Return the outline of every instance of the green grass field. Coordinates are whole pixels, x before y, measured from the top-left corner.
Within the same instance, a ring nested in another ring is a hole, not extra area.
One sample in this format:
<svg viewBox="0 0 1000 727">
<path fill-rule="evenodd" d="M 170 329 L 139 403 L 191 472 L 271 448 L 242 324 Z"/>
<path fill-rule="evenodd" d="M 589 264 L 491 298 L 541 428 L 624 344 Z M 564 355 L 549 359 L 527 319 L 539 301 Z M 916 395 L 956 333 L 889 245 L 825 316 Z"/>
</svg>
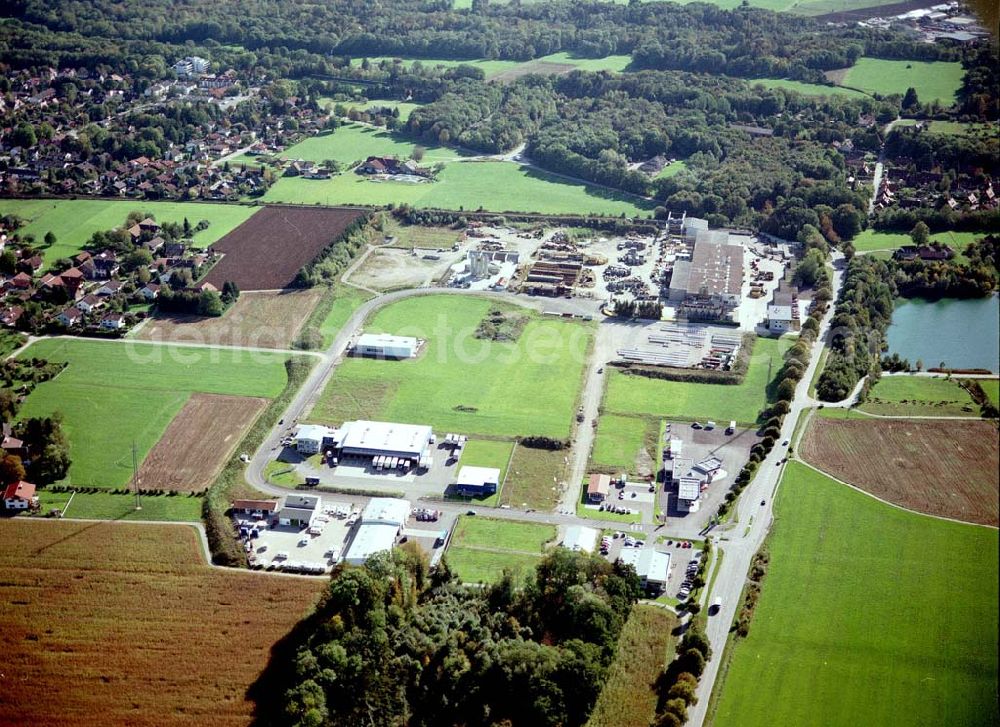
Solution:
<svg viewBox="0 0 1000 727">
<path fill-rule="evenodd" d="M 200 522 L 202 513 L 202 498 L 183 495 L 141 496 L 141 509 L 137 510 L 135 494 L 49 492 L 43 489 L 38 492 L 42 514 L 54 508 L 62 509 L 66 519 L 83 519 Z"/>
<path fill-rule="evenodd" d="M 346 286 L 340 286 L 332 305 L 320 324 L 319 330 L 322 337 L 324 347 L 329 347 L 337 334 L 344 326 L 353 314 L 355 310 L 372 296 L 363 291 Z"/>
<path fill-rule="evenodd" d="M 600 417 L 592 454 L 591 461 L 594 465 L 635 472 L 636 457 L 644 447 L 648 430 L 651 423 L 647 418 L 607 414 Z"/>
<path fill-rule="evenodd" d="M 927 133 L 946 135 L 981 136 L 995 136 L 998 131 L 997 124 L 934 120 L 929 122 L 923 121 Z M 914 126 L 919 122 L 914 119 L 898 119 L 896 126 Z"/>
<path fill-rule="evenodd" d="M 39 385 L 24 402 L 19 417 L 47 416 L 58 410 L 64 415 L 64 429 L 70 442 L 71 468 L 65 485 L 115 488 L 127 484 L 132 474 L 132 444 L 134 440 L 140 463 L 193 392 L 248 396 L 275 397 L 285 385 L 284 354 L 252 353 L 231 349 L 160 346 L 133 342 L 123 343 L 48 338 L 34 343 L 20 358 L 38 357 L 70 364 L 54 379 Z"/>
<path fill-rule="evenodd" d="M 961 86 L 964 70 L 959 62 L 890 60 L 862 57 L 847 72 L 840 85 L 884 95 L 896 94 L 903 95 L 909 87 L 914 87 L 920 101 L 925 103 L 937 100 L 947 108 L 955 102 L 955 95 Z"/>
<path fill-rule="evenodd" d="M 907 245 L 911 245 L 912 241 L 908 233 L 891 233 L 879 232 L 869 229 L 863 231 L 851 241 L 857 252 L 870 252 L 878 250 L 894 250 Z M 962 250 L 970 243 L 983 236 L 984 233 L 970 232 L 940 232 L 931 234 L 930 239 L 950 245 L 953 249 Z"/>
<path fill-rule="evenodd" d="M 967 391 L 959 385 L 957 381 L 942 378 L 900 376 L 883 376 L 871 391 L 867 400 L 859 408 L 863 411 L 874 414 L 898 416 L 961 416 L 978 417 L 979 409 Z"/>
<path fill-rule="evenodd" d="M 398 109 L 400 122 L 405 123 L 414 109 L 419 108 L 422 104 L 400 101 L 395 101 L 379 99 L 374 99 L 359 103 L 347 101 L 341 102 L 328 98 L 321 98 L 319 101 L 320 105 L 330 110 L 334 105 L 341 103 L 349 109 L 354 108 L 362 111 L 366 111 L 374 107 Z"/>
<path fill-rule="evenodd" d="M 979 379 L 978 382 L 989 400 L 996 406 L 1000 406 L 1000 380 L 996 379 Z"/>
<path fill-rule="evenodd" d="M 566 467 L 565 452 L 557 450 L 553 451 L 522 446 L 517 446 L 514 451 L 507 480 L 498 502 L 526 509 L 551 510 L 556 504 L 560 495 L 559 481 Z"/>
<path fill-rule="evenodd" d="M 615 414 L 629 414 L 680 420 L 713 420 L 719 423 L 735 420 L 742 425 L 754 426 L 760 412 L 767 404 L 767 386 L 783 365 L 783 354 L 791 347 L 794 339 L 786 336 L 780 339 L 757 338 L 750 359 L 749 369 L 742 383 L 735 385 L 707 384 L 669 381 L 633 375 L 626 375 L 615 369 L 610 370 L 603 411 Z"/>
<path fill-rule="evenodd" d="M 560 52 L 538 58 L 535 62 L 543 62 L 573 65 L 578 70 L 589 72 L 609 71 L 614 72 L 624 72 L 632 62 L 632 55 L 613 55 L 602 58 L 588 58 L 578 57 L 568 52 Z"/>
<path fill-rule="evenodd" d="M 776 520 L 770 540 L 770 564 L 748 637 L 736 644 L 713 724 L 719 727 L 769 725 L 878 725 L 913 724 L 988 725 L 997 723 L 998 541 L 997 530 L 942 521 L 892 508 L 794 462 L 789 464 L 776 503 Z"/>
<path fill-rule="evenodd" d="M 848 88 L 809 83 L 788 79 L 779 79 L 761 78 L 748 81 L 753 85 L 760 85 L 766 88 L 779 88 L 800 93 L 809 96 L 845 96 L 858 98 L 867 97 L 866 93 Z"/>
<path fill-rule="evenodd" d="M 687 171 L 688 169 L 687 163 L 683 160 L 679 160 L 664 168 L 653 178 L 658 179 L 665 179 L 675 176 L 683 171 Z"/>
<path fill-rule="evenodd" d="M 493 161 L 448 163 L 435 181 L 424 183 L 374 181 L 350 172 L 325 180 L 304 179 L 300 177 L 282 177 L 264 195 L 265 201 L 311 204 L 361 204 L 366 205 L 409 204 L 415 207 L 476 210 L 480 208 L 498 212 L 515 211 L 555 214 L 596 214 L 642 216 L 649 215 L 654 205 L 640 198 L 579 182 L 572 181 L 510 162 Z"/>
<path fill-rule="evenodd" d="M 211 223 L 208 228 L 193 235 L 195 244 L 203 247 L 215 242 L 255 213 L 260 208 L 240 205 L 148 201 L 140 200 L 18 200 L 2 199 L 0 203 L 0 215 L 15 214 L 25 219 L 28 223 L 18 231 L 22 234 L 34 234 L 39 245 L 49 230 L 57 237 L 55 245 L 45 251 L 44 260 L 47 267 L 60 258 L 72 257 L 78 253 L 94 232 L 107 230 L 121 226 L 131 210 L 152 213 L 158 222 L 182 222 L 185 216 L 193 226 L 204 219 Z"/>
<path fill-rule="evenodd" d="M 463 450 L 459 466 L 471 466 L 496 468 L 500 469 L 500 482 L 503 482 L 514 445 L 513 441 L 493 440 L 478 440 L 474 439 L 467 442 Z"/>
<path fill-rule="evenodd" d="M 347 123 L 331 132 L 309 137 L 288 148 L 279 155 L 290 159 L 301 159 L 319 162 L 330 159 L 346 164 L 363 161 L 369 156 L 395 156 L 402 159 L 409 159 L 418 143 L 403 135 L 361 124 Z M 429 166 L 439 161 L 446 161 L 462 157 L 463 153 L 456 149 L 432 145 L 423 145 L 426 151 L 421 164 Z M 323 182 L 321 180 L 302 180 L 307 181 Z"/>
<path fill-rule="evenodd" d="M 539 63 L 554 63 L 571 65 L 580 70 L 591 72 L 605 71 L 622 72 L 629 66 L 632 60 L 631 55 L 613 55 L 602 58 L 582 58 L 566 52 L 559 52 L 525 62 L 502 60 L 484 60 L 418 59 L 422 66 L 432 68 L 440 66 L 450 68 L 460 65 L 467 65 L 483 70 L 488 80 L 506 72 L 527 67 L 528 68 Z M 416 59 L 401 59 L 403 66 L 410 67 L 419 61 Z M 352 65 L 359 66 L 363 59 L 353 57 Z M 374 65 L 385 58 L 381 57 L 368 59 Z"/>
<path fill-rule="evenodd" d="M 591 326 L 533 316 L 516 343 L 501 343 L 477 339 L 473 335 L 481 319 L 497 303 L 478 298 L 439 295 L 410 298 L 381 309 L 365 327 L 366 331 L 415 336 L 428 341 L 418 358 L 404 361 L 349 358 L 339 367 L 308 418 L 313 421 L 336 422 L 361 418 L 429 424 L 439 431 L 508 436 L 535 434 L 560 438 L 567 437 L 582 376 L 583 354 L 592 338 Z"/>
<path fill-rule="evenodd" d="M 461 65 L 466 65 L 481 69 L 485 74 L 487 79 L 498 74 L 516 67 L 522 63 L 518 61 L 500 60 L 483 60 L 423 59 L 399 59 L 383 56 L 368 58 L 369 62 L 374 66 L 384 60 L 395 61 L 399 60 L 404 67 L 411 68 L 415 63 L 419 63 L 426 68 L 434 68 L 439 66 L 447 68 L 451 68 Z M 352 66 L 360 66 L 365 58 L 352 58 L 351 62 Z"/>
<path fill-rule="evenodd" d="M 552 525 L 475 517 L 463 516 L 458 519 L 446 556 L 452 569 L 467 583 L 494 582 L 506 568 L 523 577 L 541 558 L 544 546 L 556 538 L 556 527 Z"/>
</svg>

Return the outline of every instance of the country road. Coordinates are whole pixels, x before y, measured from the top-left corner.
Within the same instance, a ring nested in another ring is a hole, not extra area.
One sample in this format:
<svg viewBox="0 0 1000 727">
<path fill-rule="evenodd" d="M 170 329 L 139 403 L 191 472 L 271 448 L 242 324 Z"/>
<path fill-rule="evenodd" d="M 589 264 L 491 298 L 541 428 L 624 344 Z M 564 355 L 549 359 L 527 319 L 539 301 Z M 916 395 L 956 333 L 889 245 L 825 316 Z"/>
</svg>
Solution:
<svg viewBox="0 0 1000 727">
<path fill-rule="evenodd" d="M 708 617 L 706 632 L 711 644 L 713 657 L 706 665 L 697 689 L 698 703 L 689 707 L 689 724 L 698 727 L 704 723 L 729 633 L 736 616 L 752 559 L 764 542 L 773 521 L 773 502 L 784 468 L 785 448 L 778 443 L 761 465 L 756 476 L 737 501 L 734 517 L 739 526 L 714 536 L 716 548 L 726 554 L 716 574 L 711 599 L 722 599 L 719 612 Z M 791 440 L 798 419 L 812 407 L 812 401 L 808 394 L 809 385 L 819 364 L 821 351 L 826 344 L 834 309 L 832 304 L 821 322 L 819 333 L 812 347 L 809 365 L 798 383 L 789 413 L 785 416 L 779 441 Z M 843 282 L 844 260 L 842 253 L 834 253 L 833 291 L 839 291 Z"/>
</svg>

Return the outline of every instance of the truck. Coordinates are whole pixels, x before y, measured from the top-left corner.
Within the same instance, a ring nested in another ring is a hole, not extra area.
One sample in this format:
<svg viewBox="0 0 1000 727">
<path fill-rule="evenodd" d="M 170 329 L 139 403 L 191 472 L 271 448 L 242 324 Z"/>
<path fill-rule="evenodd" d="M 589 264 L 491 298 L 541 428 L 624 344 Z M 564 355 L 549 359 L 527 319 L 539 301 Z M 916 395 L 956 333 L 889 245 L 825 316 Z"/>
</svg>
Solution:
<svg viewBox="0 0 1000 727">
<path fill-rule="evenodd" d="M 731 435 L 735 433 L 736 427 L 736 420 L 731 420 L 726 430 L 726 435 Z"/>
</svg>

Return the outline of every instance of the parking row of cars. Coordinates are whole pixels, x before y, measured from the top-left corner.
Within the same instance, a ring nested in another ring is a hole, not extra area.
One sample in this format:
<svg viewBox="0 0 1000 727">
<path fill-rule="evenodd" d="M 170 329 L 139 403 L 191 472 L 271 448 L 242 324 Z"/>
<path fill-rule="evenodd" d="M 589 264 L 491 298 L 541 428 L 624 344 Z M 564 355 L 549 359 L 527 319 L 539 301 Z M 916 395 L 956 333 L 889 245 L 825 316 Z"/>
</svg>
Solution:
<svg viewBox="0 0 1000 727">
<path fill-rule="evenodd" d="M 687 566 L 685 579 L 682 583 L 678 595 L 681 600 L 687 599 L 693 589 L 693 579 L 697 576 L 701 563 L 701 553 L 699 550 L 689 562 Z"/>
</svg>

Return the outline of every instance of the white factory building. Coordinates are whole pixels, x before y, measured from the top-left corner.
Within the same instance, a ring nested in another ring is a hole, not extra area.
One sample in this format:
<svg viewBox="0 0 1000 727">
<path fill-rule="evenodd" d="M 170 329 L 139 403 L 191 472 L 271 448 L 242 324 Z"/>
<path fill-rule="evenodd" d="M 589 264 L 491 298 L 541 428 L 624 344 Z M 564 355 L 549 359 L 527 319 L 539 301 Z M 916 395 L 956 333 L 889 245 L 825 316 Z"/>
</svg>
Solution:
<svg viewBox="0 0 1000 727">
<path fill-rule="evenodd" d="M 336 430 L 322 425 L 305 424 L 299 426 L 295 434 L 295 441 L 296 449 L 299 453 L 308 455 L 320 452 L 323 448 L 331 443 Z"/>
<path fill-rule="evenodd" d="M 400 532 L 405 524 L 410 512 L 411 505 L 410 501 L 393 498 L 372 498 L 362 513 L 360 522 L 345 557 L 345 562 L 350 565 L 362 565 L 372 556 L 381 552 L 391 551 Z"/>
<path fill-rule="evenodd" d="M 670 554 L 651 547 L 645 547 L 640 549 L 634 548 L 623 548 L 619 559 L 621 563 L 633 565 L 644 588 L 662 591 L 666 586 L 669 574 Z"/>
<path fill-rule="evenodd" d="M 332 447 L 344 456 L 376 457 L 381 456 L 410 460 L 414 466 L 430 467 L 432 461 L 430 453 L 434 438 L 431 426 L 357 420 L 345 423 L 333 433 L 331 440 Z"/>
<path fill-rule="evenodd" d="M 353 354 L 359 356 L 388 359 L 407 359 L 416 356 L 419 343 L 417 338 L 379 333 L 365 333 L 358 337 L 353 349 Z"/>
<path fill-rule="evenodd" d="M 597 529 L 589 527 L 572 525 L 566 528 L 565 536 L 562 542 L 563 547 L 571 550 L 592 553 L 596 548 L 600 533 Z"/>
</svg>

